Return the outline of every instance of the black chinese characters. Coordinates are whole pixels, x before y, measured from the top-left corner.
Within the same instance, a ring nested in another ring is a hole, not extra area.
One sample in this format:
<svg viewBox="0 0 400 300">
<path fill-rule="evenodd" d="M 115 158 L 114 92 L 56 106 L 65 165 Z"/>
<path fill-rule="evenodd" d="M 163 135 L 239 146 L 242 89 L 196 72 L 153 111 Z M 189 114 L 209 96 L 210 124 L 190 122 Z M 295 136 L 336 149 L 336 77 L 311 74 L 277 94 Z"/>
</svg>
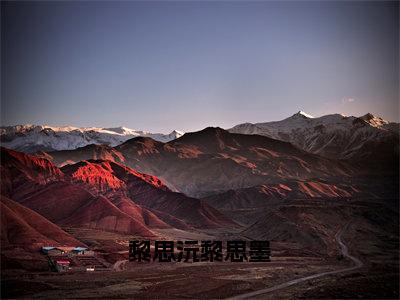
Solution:
<svg viewBox="0 0 400 300">
<path fill-rule="evenodd" d="M 151 243 L 149 240 L 145 241 L 135 241 L 129 242 L 129 261 L 146 262 L 154 261 L 163 262 L 220 262 L 224 261 L 237 262 L 269 262 L 271 253 L 269 241 L 250 241 L 234 240 L 225 242 L 227 247 L 223 248 L 223 242 L 207 240 L 201 241 L 190 240 L 186 241 L 155 241 L 153 253 L 151 250 Z"/>
</svg>

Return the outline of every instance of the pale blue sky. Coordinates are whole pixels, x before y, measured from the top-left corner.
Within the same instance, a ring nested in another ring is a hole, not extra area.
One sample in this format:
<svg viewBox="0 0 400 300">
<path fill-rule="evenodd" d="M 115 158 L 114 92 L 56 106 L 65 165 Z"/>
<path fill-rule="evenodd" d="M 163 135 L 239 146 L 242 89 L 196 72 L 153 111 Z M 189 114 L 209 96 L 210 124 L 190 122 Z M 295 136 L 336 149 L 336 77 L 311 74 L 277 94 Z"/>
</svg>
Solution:
<svg viewBox="0 0 400 300">
<path fill-rule="evenodd" d="M 360 115 L 371 112 L 392 121 L 399 120 L 398 101 L 398 33 L 398 2 L 148 2 L 86 2 L 2 2 L 2 126 L 26 123 L 84 126 L 122 126 L 149 131 L 168 132 L 174 129 L 193 131 L 209 126 L 228 128 L 238 123 L 279 120 L 301 110 L 316 116 L 336 112 L 351 115 Z"/>
</svg>

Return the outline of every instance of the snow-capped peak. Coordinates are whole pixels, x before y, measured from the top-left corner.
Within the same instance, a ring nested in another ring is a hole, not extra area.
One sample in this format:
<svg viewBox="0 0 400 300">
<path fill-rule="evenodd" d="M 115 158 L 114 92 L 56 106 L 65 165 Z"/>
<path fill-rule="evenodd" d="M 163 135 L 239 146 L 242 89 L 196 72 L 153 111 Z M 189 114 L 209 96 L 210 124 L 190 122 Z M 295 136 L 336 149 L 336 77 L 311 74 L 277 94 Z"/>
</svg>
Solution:
<svg viewBox="0 0 400 300">
<path fill-rule="evenodd" d="M 174 130 L 170 133 L 174 135 L 180 136 L 184 135 L 184 132 L 182 131 Z"/>
<path fill-rule="evenodd" d="M 381 127 L 384 125 L 389 124 L 389 122 L 380 117 L 377 117 L 370 113 L 368 113 L 364 115 L 359 118 L 370 124 L 371 126 L 376 127 Z"/>
<path fill-rule="evenodd" d="M 118 126 L 120 127 L 106 128 L 102 128 L 101 127 L 102 131 L 108 131 L 123 135 L 129 135 L 137 133 L 138 131 L 122 126 Z"/>
<path fill-rule="evenodd" d="M 308 114 L 303 111 L 299 110 L 301 111 L 299 111 L 295 114 L 292 116 L 299 116 L 307 118 L 314 118 L 312 115 Z"/>
</svg>

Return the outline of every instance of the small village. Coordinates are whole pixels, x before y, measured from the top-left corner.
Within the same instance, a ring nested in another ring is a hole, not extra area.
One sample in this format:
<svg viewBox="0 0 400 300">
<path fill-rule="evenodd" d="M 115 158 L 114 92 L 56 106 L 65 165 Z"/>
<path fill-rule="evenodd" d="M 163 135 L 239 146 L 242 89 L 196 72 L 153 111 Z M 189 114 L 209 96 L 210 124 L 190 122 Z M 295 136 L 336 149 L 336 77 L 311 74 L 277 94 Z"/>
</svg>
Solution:
<svg viewBox="0 0 400 300">
<path fill-rule="evenodd" d="M 60 246 L 45 246 L 40 249 L 42 253 L 47 256 L 50 265 L 53 270 L 59 272 L 83 272 L 106 271 L 111 271 L 110 264 L 105 261 L 96 255 L 94 251 L 87 248 L 82 247 Z"/>
</svg>

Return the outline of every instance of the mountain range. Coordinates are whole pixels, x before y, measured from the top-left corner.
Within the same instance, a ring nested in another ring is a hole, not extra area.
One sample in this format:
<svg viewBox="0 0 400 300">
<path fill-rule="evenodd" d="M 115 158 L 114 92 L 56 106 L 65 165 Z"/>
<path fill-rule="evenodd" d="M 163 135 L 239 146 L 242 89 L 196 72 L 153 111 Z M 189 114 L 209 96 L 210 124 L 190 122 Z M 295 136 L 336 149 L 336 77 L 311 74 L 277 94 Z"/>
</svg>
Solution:
<svg viewBox="0 0 400 300">
<path fill-rule="evenodd" d="M 183 194 L 172 192 L 156 177 L 137 172 L 125 166 L 110 161 L 94 160 L 80 162 L 60 169 L 47 160 L 5 148 L 1 148 L 1 195 L 7 199 L 11 199 L 28 209 L 32 210 L 59 226 L 83 227 L 101 230 L 135 234 L 140 236 L 155 237 L 152 228 L 168 228 L 191 229 L 196 227 L 207 228 L 230 226 L 237 225 L 202 200 L 187 197 Z"/>
<path fill-rule="evenodd" d="M 24 243 L 15 234 L 19 232 L 27 232 L 22 237 L 35 247 L 51 244 L 86 244 L 72 234 L 65 232 L 66 228 L 79 228 L 151 238 L 160 237 L 160 230 L 179 232 L 213 231 L 240 232 L 246 237 L 293 243 L 314 252 L 334 253 L 335 245 L 330 238 L 339 224 L 353 218 L 370 229 L 373 219 L 368 203 L 347 204 L 360 198 L 375 201 L 398 198 L 398 165 L 399 135 L 397 125 L 369 115 L 358 118 L 335 115 L 313 118 L 302 111 L 282 121 L 256 124 L 243 124 L 227 130 L 217 127 L 208 127 L 200 131 L 170 136 L 164 142 L 148 136 L 137 136 L 127 129 L 53 129 L 38 127 L 28 127 L 2 128 L 1 170 L 2 222 L 2 244 L 9 248 Z M 392 218 L 393 209 L 384 204 L 380 209 L 382 218 Z"/>
<path fill-rule="evenodd" d="M 399 124 L 387 121 L 369 113 L 360 117 L 346 116 L 339 114 L 333 114 L 315 118 L 310 115 L 300 111 L 292 116 L 281 121 L 261 123 L 246 123 L 235 126 L 228 130 L 233 133 L 252 134 L 261 135 L 288 142 L 308 152 L 321 155 L 326 157 L 338 159 L 356 159 L 369 157 L 376 154 L 373 149 L 378 144 L 382 149 L 388 145 L 390 147 L 398 144 L 399 138 Z M 374 155 L 374 159 L 378 158 Z"/>
<path fill-rule="evenodd" d="M 303 151 L 288 143 L 257 135 L 248 135 L 231 133 L 220 128 L 210 127 L 200 131 L 186 134 L 182 137 L 166 143 L 159 142 L 147 137 L 134 138 L 116 147 L 93 145 L 73 150 L 55 151 L 35 154 L 54 162 L 58 167 L 90 159 L 108 159 L 125 165 L 140 172 L 154 175 L 161 179 L 170 189 L 184 193 L 192 197 L 202 197 L 232 189 L 248 187 L 267 183 L 280 182 L 285 179 L 305 180 L 315 178 L 349 177 L 357 170 L 348 163 L 340 162 Z"/>
<path fill-rule="evenodd" d="M 315 118 L 304 112 L 300 111 L 292 116 L 280 121 L 260 123 L 245 123 L 237 125 L 228 130 L 233 133 L 262 135 L 275 139 L 288 142 L 306 151 L 331 158 L 345 159 L 356 158 L 360 155 L 368 155 L 368 148 L 373 148 L 377 143 L 398 144 L 398 136 L 400 131 L 398 123 L 390 122 L 368 113 L 360 117 L 346 116 L 339 114 L 333 114 Z M 100 145 L 117 146 L 134 137 L 149 137 L 157 141 L 166 143 L 182 136 L 184 132 L 175 130 L 169 134 L 153 133 L 135 130 L 124 127 L 107 128 L 91 127 L 78 128 L 70 126 L 58 127 L 43 125 L 18 125 L 0 127 L 0 139 L 3 147 L 30 153 L 41 151 L 71 150 L 93 144 Z"/>
<path fill-rule="evenodd" d="M 30 153 L 38 151 L 46 151 L 74 149 L 92 144 L 104 144 L 112 146 L 118 145 L 134 137 L 143 136 L 150 137 L 159 141 L 166 142 L 178 138 L 185 133 L 174 130 L 169 134 L 153 133 L 135 130 L 124 127 L 109 128 L 87 127 L 80 128 L 71 126 L 57 127 L 53 127 L 45 125 L 27 125 L 6 126 L 0 127 L 0 137 L 2 145 L 8 148 Z"/>
</svg>

